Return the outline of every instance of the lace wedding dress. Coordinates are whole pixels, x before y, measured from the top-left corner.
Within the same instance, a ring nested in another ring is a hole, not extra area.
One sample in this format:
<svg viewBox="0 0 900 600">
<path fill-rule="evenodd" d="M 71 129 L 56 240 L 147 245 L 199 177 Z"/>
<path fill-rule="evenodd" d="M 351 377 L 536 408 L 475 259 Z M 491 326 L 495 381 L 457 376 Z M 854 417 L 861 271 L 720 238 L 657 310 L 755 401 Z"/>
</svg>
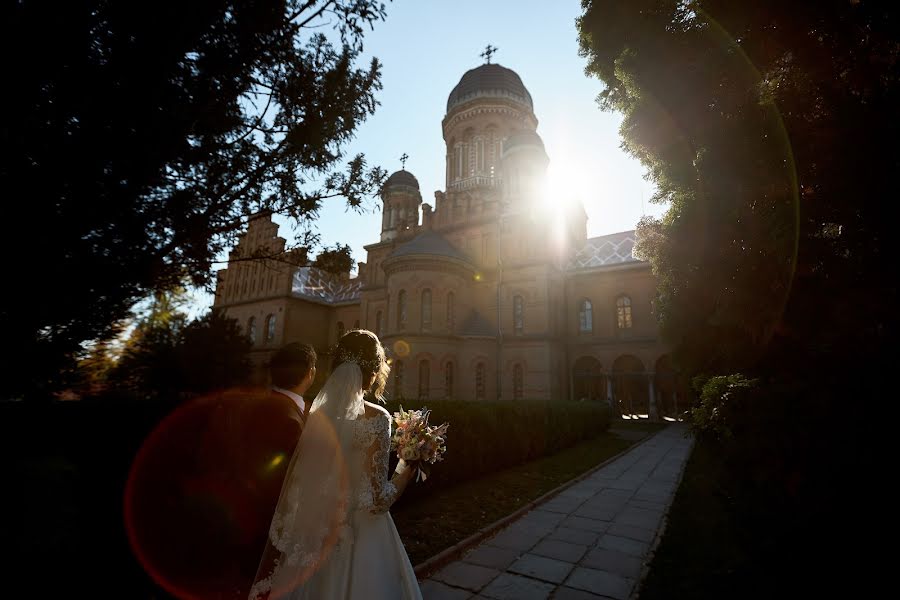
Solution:
<svg viewBox="0 0 900 600">
<path fill-rule="evenodd" d="M 421 593 L 411 564 L 388 510 L 400 493 L 388 475 L 392 418 L 385 409 L 362 401 L 360 368 L 353 363 L 344 363 L 335 370 L 313 404 L 307 424 L 289 468 L 270 530 L 269 542 L 250 595 L 250 599 L 271 598 L 340 600 L 349 599 L 396 600 L 421 598 Z M 366 405 L 375 416 L 365 417 Z"/>
</svg>

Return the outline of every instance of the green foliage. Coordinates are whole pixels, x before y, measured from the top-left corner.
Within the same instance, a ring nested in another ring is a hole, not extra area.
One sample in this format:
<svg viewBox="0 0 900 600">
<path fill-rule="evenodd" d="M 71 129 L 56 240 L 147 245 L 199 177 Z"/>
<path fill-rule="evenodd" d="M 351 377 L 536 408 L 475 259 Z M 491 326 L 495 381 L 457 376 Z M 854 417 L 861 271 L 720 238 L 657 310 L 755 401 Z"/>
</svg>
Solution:
<svg viewBox="0 0 900 600">
<path fill-rule="evenodd" d="M 642 161 L 659 191 L 655 200 L 671 203 L 663 219 L 646 219 L 639 225 L 639 253 L 650 261 L 659 279 L 658 313 L 665 336 L 677 346 L 677 361 L 688 372 L 728 373 L 749 370 L 768 357 L 772 346 L 787 342 L 829 352 L 838 339 L 881 338 L 893 318 L 898 289 L 881 281 L 892 265 L 885 245 L 896 222 L 896 205 L 872 200 L 891 196 L 899 156 L 896 141 L 900 126 L 893 115 L 900 98 L 896 37 L 898 8 L 865 1 L 827 4 L 809 2 L 639 1 L 589 0 L 579 24 L 582 52 L 589 60 L 587 71 L 607 84 L 599 100 L 604 109 L 623 112 L 623 147 Z"/>
<path fill-rule="evenodd" d="M 214 261 L 235 239 L 250 214 L 268 210 L 286 215 L 307 231 L 325 198 L 342 198 L 355 210 L 379 191 L 386 172 L 367 164 L 364 155 L 346 156 L 346 146 L 361 123 L 376 110 L 382 68 L 376 58 L 361 64 L 364 31 L 385 17 L 385 6 L 376 0 L 292 0 L 265 3 L 245 0 L 137 3 L 90 0 L 47 7 L 35 2 L 6 3 L 0 14 L 0 33 L 7 45 L 1 66 L 16 94 L 11 94 L 0 152 L 0 185 L 8 199 L 4 222 L 15 224 L 0 240 L 0 252 L 9 259 L 4 277 L 16 288 L 0 302 L 0 328 L 16 350 L 6 366 L 17 376 L 2 379 L 0 396 L 27 395 L 60 387 L 60 373 L 70 366 L 86 340 L 108 339 L 137 301 L 184 284 L 209 285 Z"/>
<path fill-rule="evenodd" d="M 642 162 L 659 191 L 655 199 L 671 205 L 663 219 L 643 219 L 638 228 L 638 253 L 649 261 L 658 279 L 657 311 L 664 336 L 675 348 L 673 358 L 686 373 L 709 373 L 699 382 L 701 399 L 693 413 L 695 428 L 721 462 L 716 472 L 718 492 L 728 499 L 729 515 L 757 576 L 770 564 L 796 565 L 798 555 L 810 573 L 853 572 L 828 548 L 857 546 L 852 532 L 837 533 L 824 525 L 831 514 L 871 515 L 856 493 L 834 482 L 835 472 L 874 478 L 877 435 L 865 426 L 865 405 L 884 395 L 879 375 L 894 368 L 889 359 L 898 334 L 894 244 L 898 203 L 882 201 L 896 195 L 900 101 L 899 4 L 864 0 L 850 2 L 682 0 L 587 0 L 578 24 L 582 51 L 589 61 L 587 72 L 603 80 L 602 108 L 623 112 L 623 147 Z M 792 572 L 789 577 L 804 582 L 811 578 L 808 572 Z M 868 530 L 857 521 L 853 531 Z"/>
<path fill-rule="evenodd" d="M 163 397 L 172 398 L 224 389 L 246 383 L 251 367 L 248 357 L 251 344 L 234 319 L 227 319 L 214 310 L 188 324 L 181 314 L 162 320 L 149 317 L 137 327 L 120 359 L 107 378 L 113 387 L 131 392 L 139 397 Z"/>
<path fill-rule="evenodd" d="M 448 451 L 444 461 L 433 466 L 427 484 L 413 490 L 413 494 L 425 493 L 529 461 L 569 447 L 583 440 L 595 437 L 609 428 L 610 418 L 604 403 L 580 403 L 560 401 L 472 402 L 444 400 L 440 401 L 424 401 L 406 400 L 402 402 L 404 409 L 415 409 L 424 406 L 432 410 L 430 422 L 436 425 L 446 422 L 450 423 L 447 439 Z M 386 408 L 392 413 L 399 409 L 400 401 L 390 401 Z"/>
<path fill-rule="evenodd" d="M 699 398 L 696 405 L 691 411 L 692 422 L 694 433 L 701 436 L 711 436 L 721 441 L 730 441 L 733 437 L 732 425 L 735 415 L 739 415 L 744 408 L 741 404 L 746 400 L 746 391 L 751 390 L 758 384 L 757 380 L 749 379 L 740 373 L 731 375 L 707 377 L 699 376 L 694 379 L 693 384 Z"/>
<path fill-rule="evenodd" d="M 326 247 L 321 251 L 313 262 L 313 266 L 322 270 L 335 274 L 348 274 L 354 265 L 351 248 L 345 244 L 336 243 L 333 247 Z"/>
</svg>

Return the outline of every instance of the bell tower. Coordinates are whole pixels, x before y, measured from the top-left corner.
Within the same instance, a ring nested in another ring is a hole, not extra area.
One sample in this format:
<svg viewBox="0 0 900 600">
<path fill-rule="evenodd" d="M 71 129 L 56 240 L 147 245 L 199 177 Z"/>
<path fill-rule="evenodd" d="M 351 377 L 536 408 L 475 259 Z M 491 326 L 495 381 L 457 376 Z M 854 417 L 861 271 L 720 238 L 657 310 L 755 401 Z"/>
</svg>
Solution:
<svg viewBox="0 0 900 600">
<path fill-rule="evenodd" d="M 382 189 L 381 195 L 383 206 L 383 216 L 380 241 L 386 241 L 393 240 L 405 232 L 418 226 L 419 222 L 419 207 L 422 203 L 418 180 L 409 172 L 403 169 L 392 174 L 386 181 Z"/>
</svg>

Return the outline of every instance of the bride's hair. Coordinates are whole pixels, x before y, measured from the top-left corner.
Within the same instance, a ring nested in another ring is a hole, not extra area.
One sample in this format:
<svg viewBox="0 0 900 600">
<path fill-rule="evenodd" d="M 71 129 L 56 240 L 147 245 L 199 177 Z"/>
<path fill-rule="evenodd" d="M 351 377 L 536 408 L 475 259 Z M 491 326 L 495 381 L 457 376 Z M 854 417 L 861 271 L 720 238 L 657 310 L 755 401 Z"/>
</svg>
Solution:
<svg viewBox="0 0 900 600">
<path fill-rule="evenodd" d="M 361 369 L 363 381 L 368 382 L 374 374 L 376 378 L 368 390 L 377 400 L 382 400 L 390 368 L 387 362 L 384 349 L 376 335 L 370 331 L 361 329 L 348 332 L 340 339 L 333 356 L 332 365 L 332 371 L 345 362 L 352 362 L 357 364 Z"/>
</svg>

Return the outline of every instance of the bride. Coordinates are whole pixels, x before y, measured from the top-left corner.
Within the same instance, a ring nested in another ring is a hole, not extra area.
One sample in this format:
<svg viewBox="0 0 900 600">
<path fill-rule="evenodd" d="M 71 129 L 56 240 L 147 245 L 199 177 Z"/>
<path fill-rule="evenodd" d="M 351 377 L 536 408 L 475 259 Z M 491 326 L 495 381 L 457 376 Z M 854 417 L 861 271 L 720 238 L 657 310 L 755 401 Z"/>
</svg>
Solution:
<svg viewBox="0 0 900 600">
<path fill-rule="evenodd" d="M 332 373 L 313 403 L 304 431 L 291 460 L 270 528 L 268 542 L 250 594 L 251 600 L 283 598 L 294 599 L 421 599 L 421 593 L 410 561 L 388 511 L 413 476 L 416 466 L 400 460 L 392 479 L 387 478 L 392 418 L 384 408 L 362 400 L 366 390 L 381 399 L 389 370 L 381 343 L 372 332 L 357 329 L 341 337 L 334 356 Z"/>
</svg>

